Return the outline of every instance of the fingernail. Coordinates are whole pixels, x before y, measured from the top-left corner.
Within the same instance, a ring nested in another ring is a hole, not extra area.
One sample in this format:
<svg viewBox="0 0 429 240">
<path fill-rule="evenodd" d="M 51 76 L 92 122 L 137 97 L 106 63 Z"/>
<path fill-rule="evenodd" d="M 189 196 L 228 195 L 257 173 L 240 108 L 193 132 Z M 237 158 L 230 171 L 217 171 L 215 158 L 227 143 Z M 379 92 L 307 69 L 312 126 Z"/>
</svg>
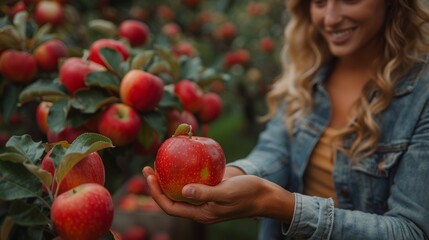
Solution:
<svg viewBox="0 0 429 240">
<path fill-rule="evenodd" d="M 191 198 L 193 198 L 195 193 L 195 188 L 187 186 L 185 186 L 184 189 L 183 193 L 184 197 Z"/>
</svg>

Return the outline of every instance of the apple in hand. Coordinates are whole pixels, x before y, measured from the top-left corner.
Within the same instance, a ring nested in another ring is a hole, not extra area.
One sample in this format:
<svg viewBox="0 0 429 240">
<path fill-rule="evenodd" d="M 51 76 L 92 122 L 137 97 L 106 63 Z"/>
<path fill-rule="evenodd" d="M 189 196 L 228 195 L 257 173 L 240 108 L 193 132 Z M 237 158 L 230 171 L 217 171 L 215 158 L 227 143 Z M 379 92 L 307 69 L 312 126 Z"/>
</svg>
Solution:
<svg viewBox="0 0 429 240">
<path fill-rule="evenodd" d="M 105 171 L 104 167 L 103 162 L 100 156 L 97 152 L 92 152 L 83 159 L 78 162 L 65 176 L 61 182 L 59 189 L 58 194 L 65 192 L 75 187 L 85 183 L 95 183 L 99 184 L 104 185 L 105 181 Z M 52 159 L 50 156 L 53 150 L 50 150 L 45 156 L 42 161 L 41 165 L 41 169 L 48 171 L 53 177 L 56 170 Z M 54 184 L 53 189 L 55 191 L 57 187 L 57 183 L 54 179 L 53 184 Z"/>
<path fill-rule="evenodd" d="M 135 69 L 130 71 L 122 78 L 120 86 L 120 97 L 123 102 L 143 112 L 151 110 L 158 105 L 162 98 L 164 93 L 164 84 L 162 80 L 156 76 L 152 74 L 138 69 Z"/>
<path fill-rule="evenodd" d="M 211 92 L 205 94 L 202 99 L 202 107 L 198 113 L 198 117 L 201 122 L 203 123 L 207 123 L 211 122 L 219 117 L 222 111 L 222 101 L 219 95 L 215 93 Z"/>
<path fill-rule="evenodd" d="M 180 112 L 176 110 L 171 110 L 167 115 L 167 131 L 168 137 L 172 136 L 175 132 L 177 128 L 180 124 L 185 123 L 191 125 L 192 129 L 192 134 L 195 135 L 197 134 L 198 126 L 198 122 L 196 118 L 193 114 L 188 111 L 184 110 Z"/>
<path fill-rule="evenodd" d="M 54 229 L 61 238 L 65 240 L 69 239 L 90 240 L 99 239 L 109 231 L 113 223 L 114 211 L 114 207 L 112 198 L 108 190 L 102 185 L 94 183 L 86 183 L 61 194 L 54 199 L 51 208 L 51 218 Z"/>
<path fill-rule="evenodd" d="M 35 50 L 33 54 L 36 61 L 40 70 L 47 72 L 57 71 L 58 67 L 58 60 L 67 56 L 67 49 L 65 45 L 62 41 L 55 39 L 52 40 L 49 40 L 39 45 Z"/>
<path fill-rule="evenodd" d="M 175 135 L 163 142 L 159 149 L 154 163 L 155 169 L 155 173 L 161 188 L 167 197 L 175 201 L 181 201 L 193 204 L 202 204 L 200 202 L 183 197 L 181 192 L 184 186 L 191 183 L 198 183 L 213 186 L 219 184 L 223 177 L 226 162 L 223 150 L 219 144 L 213 139 L 205 137 L 197 137 L 190 135 L 190 125 L 186 124 L 182 124 L 177 129 Z"/>
<path fill-rule="evenodd" d="M 174 85 L 174 92 L 176 96 L 177 96 L 182 104 L 184 109 L 188 111 L 193 113 L 198 112 L 202 105 L 202 100 L 203 94 L 204 94 L 202 90 L 196 83 L 189 80 L 181 80 Z"/>
<path fill-rule="evenodd" d="M 63 5 L 59 2 L 53 1 L 43 0 L 45 1 L 40 1 L 36 6 L 34 12 L 34 18 L 36 22 L 38 25 L 42 25 L 48 23 L 52 24 L 53 26 L 57 26 L 63 23 L 65 18 L 65 13 Z"/>
<path fill-rule="evenodd" d="M 124 20 L 119 26 L 119 36 L 126 39 L 133 46 L 138 46 L 143 45 L 147 42 L 149 35 L 149 30 L 148 26 L 144 23 L 140 21 L 136 20 Z"/>
<path fill-rule="evenodd" d="M 6 50 L 1 54 L 0 61 L 0 72 L 4 78 L 14 83 L 23 84 L 28 84 L 33 80 L 37 73 L 37 63 L 35 59 L 32 55 L 28 53 L 15 50 Z"/>
<path fill-rule="evenodd" d="M 111 105 L 104 109 L 100 116 L 98 126 L 98 132 L 103 135 L 111 139 L 113 144 L 116 146 L 123 146 L 128 144 L 135 140 L 140 130 L 141 126 L 141 120 L 136 110 L 132 107 L 122 103 L 116 103 Z"/>
<path fill-rule="evenodd" d="M 101 56 L 100 52 L 102 48 L 106 47 L 115 50 L 121 54 L 123 61 L 127 60 L 130 54 L 128 49 L 126 45 L 119 41 L 112 39 L 99 39 L 92 43 L 90 47 L 89 57 L 89 61 L 90 60 L 99 64 L 102 65 L 108 69 L 109 68 Z"/>
<path fill-rule="evenodd" d="M 85 79 L 88 73 L 96 71 L 100 71 L 107 70 L 103 66 L 94 62 L 81 59 L 77 57 L 71 57 L 66 60 L 62 65 L 60 69 L 59 76 L 61 82 L 67 89 L 71 95 L 74 95 L 77 90 L 82 89 L 87 87 L 85 81 Z"/>
<path fill-rule="evenodd" d="M 49 110 L 52 105 L 52 103 L 51 102 L 43 101 L 39 103 L 36 110 L 36 121 L 38 126 L 42 133 L 47 134 L 48 130 L 47 118 L 48 116 Z"/>
</svg>

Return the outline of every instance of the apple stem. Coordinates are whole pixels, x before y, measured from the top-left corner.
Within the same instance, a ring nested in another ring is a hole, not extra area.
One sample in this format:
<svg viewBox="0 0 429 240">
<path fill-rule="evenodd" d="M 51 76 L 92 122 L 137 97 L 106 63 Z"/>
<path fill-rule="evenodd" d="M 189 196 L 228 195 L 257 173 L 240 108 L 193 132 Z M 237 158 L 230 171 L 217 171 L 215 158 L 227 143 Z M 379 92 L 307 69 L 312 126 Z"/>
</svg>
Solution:
<svg viewBox="0 0 429 240">
<path fill-rule="evenodd" d="M 192 126 L 188 124 L 184 123 L 181 124 L 177 127 L 175 132 L 173 136 L 186 135 L 188 135 L 189 138 L 192 138 Z"/>
</svg>

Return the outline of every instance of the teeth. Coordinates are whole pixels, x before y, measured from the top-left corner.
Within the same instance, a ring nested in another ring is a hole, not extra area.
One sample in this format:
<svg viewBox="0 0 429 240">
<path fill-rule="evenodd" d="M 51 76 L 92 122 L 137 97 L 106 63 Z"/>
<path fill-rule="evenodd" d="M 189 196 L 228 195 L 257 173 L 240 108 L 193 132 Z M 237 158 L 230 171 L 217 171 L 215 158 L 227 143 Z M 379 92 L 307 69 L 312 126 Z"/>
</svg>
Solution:
<svg viewBox="0 0 429 240">
<path fill-rule="evenodd" d="M 344 37 L 351 33 L 353 30 L 345 30 L 347 31 L 337 32 L 332 33 L 333 37 L 339 39 Z"/>
</svg>

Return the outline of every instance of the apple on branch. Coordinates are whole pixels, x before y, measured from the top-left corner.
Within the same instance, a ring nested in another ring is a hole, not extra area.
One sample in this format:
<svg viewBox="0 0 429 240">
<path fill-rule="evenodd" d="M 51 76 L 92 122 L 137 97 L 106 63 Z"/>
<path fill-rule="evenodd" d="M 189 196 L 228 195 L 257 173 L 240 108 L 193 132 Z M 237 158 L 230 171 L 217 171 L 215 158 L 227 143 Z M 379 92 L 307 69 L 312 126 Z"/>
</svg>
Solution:
<svg viewBox="0 0 429 240">
<path fill-rule="evenodd" d="M 36 61 L 40 70 L 47 72 L 52 72 L 58 70 L 58 63 L 60 59 L 66 57 L 68 53 L 65 44 L 61 41 L 56 39 L 52 39 L 42 43 L 36 48 L 33 54 Z"/>
<path fill-rule="evenodd" d="M 67 240 L 75 239 L 84 240 L 92 240 L 99 239 L 107 233 L 108 233 L 113 223 L 114 211 L 114 207 L 112 198 L 108 190 L 102 185 L 94 183 L 87 183 L 78 186 L 70 190 L 59 195 L 55 198 L 51 207 L 51 218 L 54 229 L 62 239 Z"/>
<path fill-rule="evenodd" d="M 85 81 L 85 79 L 88 73 L 96 71 L 102 71 L 106 70 L 103 66 L 97 63 L 76 57 L 71 57 L 66 60 L 62 65 L 60 69 L 59 76 L 61 82 L 67 89 L 70 95 L 74 95 L 77 90 L 82 89 L 87 87 Z"/>
<path fill-rule="evenodd" d="M 130 55 L 129 51 L 126 45 L 123 43 L 119 41 L 112 39 L 108 39 L 102 38 L 104 39 L 99 39 L 92 43 L 90 47 L 89 54 L 89 60 L 90 60 L 104 66 L 107 69 L 109 69 L 108 65 L 105 62 L 101 56 L 100 52 L 102 48 L 109 48 L 119 52 L 119 53 L 124 61 L 127 60 Z"/>
<path fill-rule="evenodd" d="M 223 177 L 226 162 L 223 150 L 219 144 L 213 139 L 205 137 L 192 136 L 190 124 L 181 124 L 176 130 L 175 135 L 163 142 L 158 151 L 155 161 L 155 173 L 161 188 L 166 195 L 168 197 L 175 201 L 181 201 L 193 204 L 200 204 L 202 203 L 183 197 L 181 191 L 184 186 L 191 183 L 198 183 L 213 186 L 219 184 Z"/>
<path fill-rule="evenodd" d="M 21 84 L 28 84 L 33 80 L 36 75 L 38 70 L 37 63 L 35 59 L 32 55 L 28 53 L 15 50 L 6 50 L 1 54 L 0 61 L 0 72 L 3 76 L 3 77 L 11 82 Z"/>
<path fill-rule="evenodd" d="M 58 191 L 58 195 L 80 185 L 86 183 L 95 183 L 99 184 L 104 185 L 105 181 L 105 170 L 103 162 L 100 156 L 97 152 L 92 152 L 83 159 L 78 162 L 65 176 L 61 182 Z M 41 169 L 48 171 L 53 176 L 55 176 L 55 172 L 56 170 L 53 161 L 51 157 L 52 149 L 45 155 L 42 161 L 41 165 Z M 49 186 L 54 191 L 56 191 L 57 183 L 54 179 L 53 186 Z"/>
<path fill-rule="evenodd" d="M 141 120 L 139 115 L 136 110 L 132 107 L 128 105 L 121 103 L 116 103 L 111 105 L 104 109 L 99 118 L 98 128 L 98 132 L 103 135 L 111 139 L 113 144 L 117 146 L 123 146 L 128 144 L 135 140 L 140 130 L 141 126 Z"/>
<path fill-rule="evenodd" d="M 202 99 L 202 107 L 198 113 L 198 118 L 201 122 L 202 123 L 209 123 L 213 121 L 218 118 L 221 114 L 222 110 L 222 100 L 218 94 L 211 92 L 204 94 L 203 98 Z"/>
<path fill-rule="evenodd" d="M 37 3 L 37 4 L 34 11 L 34 18 L 36 22 L 39 26 L 47 23 L 51 24 L 55 26 L 61 25 L 64 21 L 65 17 L 65 13 L 64 6 L 60 3 L 56 1 L 52 1 L 44 0 Z"/>
<path fill-rule="evenodd" d="M 140 21 L 136 20 L 124 20 L 119 26 L 119 36 L 126 39 L 133 46 L 139 46 L 144 45 L 147 41 L 149 37 L 149 30 L 148 26 L 144 23 Z"/>
<path fill-rule="evenodd" d="M 162 80 L 158 77 L 150 73 L 146 72 L 142 70 L 135 69 L 130 71 L 122 78 L 120 86 L 120 97 L 123 102 L 143 112 L 151 110 L 158 105 L 162 98 L 164 93 L 164 84 Z"/>
<path fill-rule="evenodd" d="M 43 101 L 39 103 L 36 109 L 36 121 L 38 126 L 42 133 L 47 134 L 48 130 L 48 128 L 47 119 L 50 108 L 52 105 L 52 103 L 51 102 Z"/>
<path fill-rule="evenodd" d="M 184 110 L 180 112 L 177 110 L 171 110 L 171 111 L 167 113 L 167 131 L 168 137 L 172 136 L 175 132 L 177 128 L 180 124 L 185 123 L 192 126 L 192 134 L 196 135 L 197 134 L 198 126 L 198 122 L 196 118 L 191 112 Z"/>
<path fill-rule="evenodd" d="M 199 111 L 202 105 L 202 100 L 203 94 L 204 94 L 202 90 L 195 82 L 186 79 L 178 82 L 174 85 L 174 92 L 175 94 L 178 98 L 183 106 L 184 109 L 190 112 L 194 113 Z"/>
</svg>

